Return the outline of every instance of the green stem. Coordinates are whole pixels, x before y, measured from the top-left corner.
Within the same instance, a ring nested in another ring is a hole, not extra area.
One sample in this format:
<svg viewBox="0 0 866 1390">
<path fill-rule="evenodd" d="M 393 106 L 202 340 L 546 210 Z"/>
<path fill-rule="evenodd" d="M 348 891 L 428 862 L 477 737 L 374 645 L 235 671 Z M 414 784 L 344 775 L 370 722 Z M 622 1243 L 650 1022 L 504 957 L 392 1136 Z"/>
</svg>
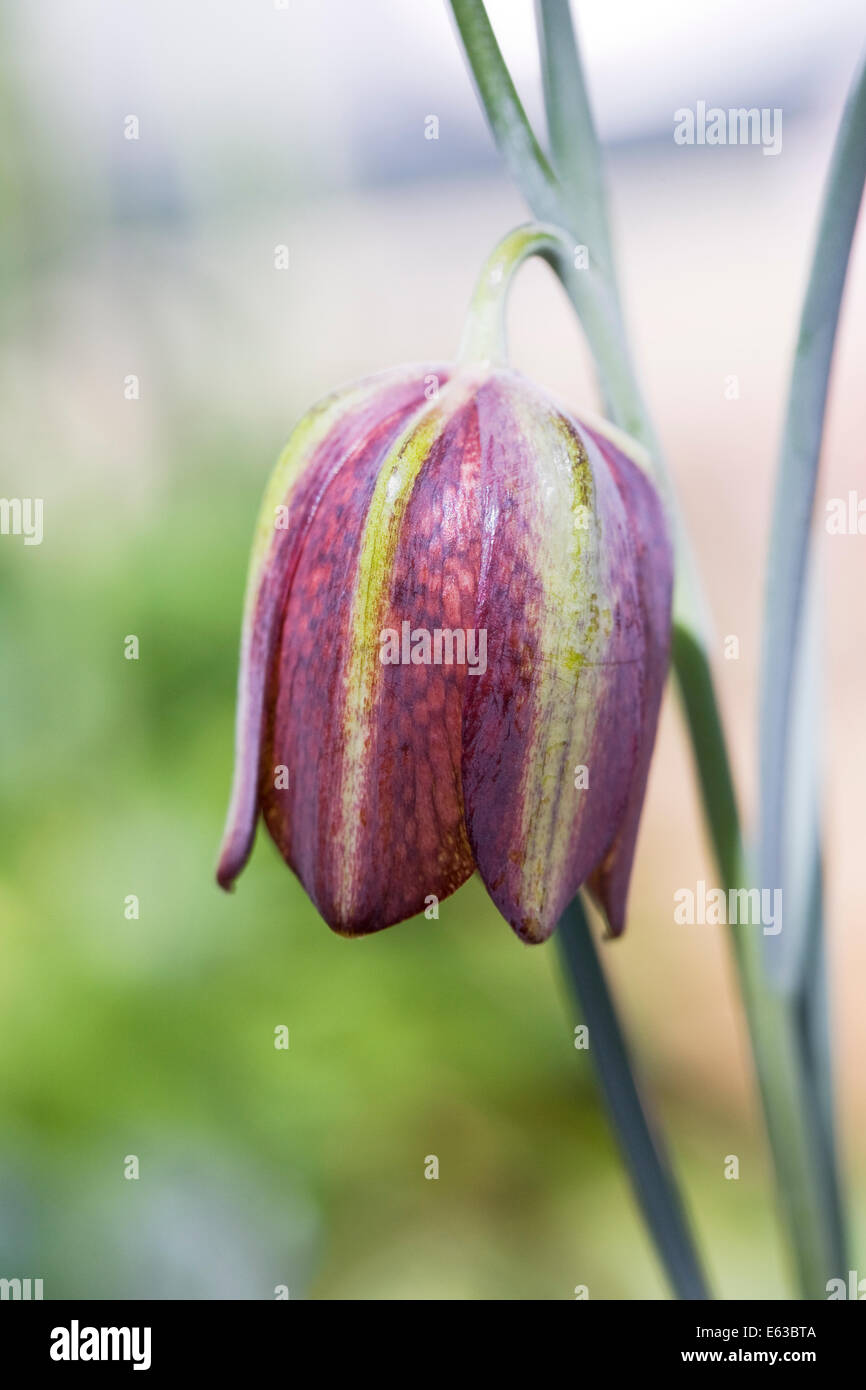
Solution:
<svg viewBox="0 0 866 1390">
<path fill-rule="evenodd" d="M 849 257 L 866 177 L 866 60 L 853 83 L 835 143 L 796 347 L 776 489 L 768 568 L 760 731 L 761 810 L 760 823 L 760 865 L 763 884 L 776 888 L 784 879 L 783 825 L 792 776 L 791 743 L 795 670 L 802 639 L 802 621 L 812 521 L 831 363 Z M 790 988 L 796 986 L 797 970 L 782 971 Z"/>
<path fill-rule="evenodd" d="M 796 1023 L 788 1006 L 771 990 L 763 968 L 761 940 L 753 926 L 732 926 L 730 930 L 768 1131 L 779 1180 L 780 1204 L 785 1225 L 794 1235 L 792 1242 L 801 1290 L 806 1297 L 821 1297 L 828 1271 L 824 1238 L 826 1210 L 815 1174 L 821 1157 L 820 1143 L 808 1125 L 810 1093 Z M 721 874 L 727 888 L 749 887 L 734 789 L 706 653 L 696 640 L 694 630 L 681 620 L 675 624 L 673 654 L 692 738 L 707 818 Z M 504 312 L 515 271 L 531 256 L 542 256 L 559 275 L 570 259 L 571 239 L 557 227 L 529 223 L 507 234 L 494 249 L 483 268 L 472 299 L 460 351 L 460 361 L 507 361 Z M 645 1141 L 633 1142 L 635 1108 L 632 1103 L 630 1125 L 623 1129 L 622 1095 L 639 1095 L 607 988 L 598 1007 L 615 1022 L 603 1035 L 618 1038 L 602 1078 L 612 1120 L 646 1216 L 674 1288 L 680 1289 L 681 1274 L 669 1262 L 671 1245 L 681 1251 L 681 1209 L 677 1198 L 662 1220 L 665 1186 L 654 1160 L 645 1174 L 638 1170 L 649 1152 Z M 579 957 L 586 962 L 591 943 L 579 903 L 566 914 L 566 954 L 573 967 Z M 574 968 L 570 975 L 586 1010 L 591 1004 L 592 988 L 588 981 L 582 990 Z M 594 985 L 600 987 L 598 966 L 589 969 Z M 611 1079 L 615 1075 L 617 1103 L 612 1104 Z M 649 1203 L 643 1188 L 648 1183 L 654 1199 Z M 591 344 L 597 352 L 600 346 L 587 329 Z"/>
<path fill-rule="evenodd" d="M 500 51 L 483 3 L 479 0 L 451 0 L 451 7 L 463 47 L 468 56 L 480 100 L 511 175 L 540 221 L 558 222 L 561 204 L 559 182 L 534 135 Z"/>
<path fill-rule="evenodd" d="M 742 832 L 727 749 L 710 663 L 711 636 L 705 600 L 684 525 L 631 361 L 613 282 L 565 266 L 560 261 L 553 264 L 578 313 L 598 367 L 603 393 L 613 420 L 648 448 L 671 516 L 676 555 L 673 663 L 690 735 L 710 838 L 725 888 L 748 887 Z M 770 1142 L 779 1183 L 781 1205 L 804 1297 L 825 1296 L 824 1214 L 809 1115 L 804 1058 L 789 1010 L 767 989 L 760 941 L 753 928 L 731 927 L 731 937 Z M 536 216 L 566 228 L 563 238 L 590 245 L 590 267 L 614 265 L 605 222 L 595 219 L 596 246 L 579 237 L 575 219 L 594 192 L 578 185 L 582 176 L 577 166 L 554 172 L 543 153 L 526 119 L 481 0 L 450 0 L 490 128 L 513 175 Z M 571 80 L 583 84 L 578 62 Z M 555 95 L 556 84 L 547 83 L 548 99 Z"/>
<path fill-rule="evenodd" d="M 615 1134 L 640 1206 L 675 1295 L 683 1299 L 710 1298 L 661 1133 L 653 1123 L 635 1077 L 631 1056 L 596 952 L 582 902 L 577 897 L 559 924 L 557 935 L 566 972 L 590 1029 L 590 1048 Z M 516 271 L 530 256 L 542 257 L 560 274 L 571 264 L 572 244 L 559 228 L 529 223 L 510 232 L 495 247 L 482 269 L 468 312 L 458 358 L 462 364 L 507 363 L 506 320 L 507 299 Z"/>
<path fill-rule="evenodd" d="M 827 1263 L 827 1212 L 820 1168 L 823 1145 L 829 1140 L 814 1131 L 815 1113 L 809 1102 L 809 1079 L 797 1021 L 787 1001 L 772 990 L 765 975 L 761 938 L 752 925 L 730 927 L 736 965 L 741 986 L 762 1106 L 776 1174 L 780 1213 L 789 1237 L 801 1298 L 818 1300 L 826 1298 L 826 1281 L 834 1271 Z"/>
<path fill-rule="evenodd" d="M 781 887 L 785 905 L 785 933 L 768 941 L 764 969 L 794 1018 L 805 1078 L 803 1106 L 812 1128 L 825 1211 L 825 1270 L 843 1279 L 848 1266 L 844 1206 L 835 1148 L 823 917 L 820 785 L 816 727 L 819 703 L 813 689 L 820 660 L 811 557 L 811 535 L 830 372 L 850 253 L 866 180 L 866 58 L 853 81 L 834 145 L 795 353 L 776 485 L 767 578 L 760 713 L 761 805 L 758 861 L 762 886 Z"/>
<path fill-rule="evenodd" d="M 555 270 L 568 251 L 568 243 L 560 229 L 539 224 L 524 224 L 508 234 L 496 245 L 482 268 L 468 311 L 457 359 L 462 364 L 488 361 L 496 365 L 505 365 L 508 359 L 506 336 L 505 310 L 509 291 L 516 271 L 529 257 L 538 256 L 548 261 Z"/>
<path fill-rule="evenodd" d="M 607 197 L 601 153 L 585 82 L 568 0 L 536 0 L 537 25 L 548 132 L 554 167 L 560 177 L 561 195 L 572 224 L 581 226 L 603 273 L 618 296 L 615 280 L 615 267 L 610 257 L 612 241 L 607 208 Z"/>
<path fill-rule="evenodd" d="M 589 1049 L 635 1195 L 677 1298 L 685 1300 L 705 1300 L 711 1298 L 661 1131 L 653 1121 L 639 1085 L 630 1052 L 594 943 L 582 901 L 578 896 L 566 911 L 556 932 L 565 971 L 589 1031 Z"/>
</svg>

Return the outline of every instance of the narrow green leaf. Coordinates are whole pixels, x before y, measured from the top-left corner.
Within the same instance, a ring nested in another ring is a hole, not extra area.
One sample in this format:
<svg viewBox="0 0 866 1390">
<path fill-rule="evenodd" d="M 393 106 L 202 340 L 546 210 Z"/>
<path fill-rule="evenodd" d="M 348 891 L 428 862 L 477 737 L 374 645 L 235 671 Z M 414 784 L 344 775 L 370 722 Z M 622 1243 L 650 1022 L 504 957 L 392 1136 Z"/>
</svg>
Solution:
<svg viewBox="0 0 866 1390">
<path fill-rule="evenodd" d="M 611 285 L 615 286 L 605 184 L 602 161 L 568 0 L 536 0 L 540 52 L 547 121 L 553 163 L 563 189 L 563 197 L 572 225 L 580 225 L 584 231 L 591 256 L 602 268 Z"/>
<path fill-rule="evenodd" d="M 834 146 L 792 372 L 788 408 L 777 478 L 768 568 L 760 710 L 761 796 L 758 859 L 762 887 L 782 890 L 785 923 L 780 935 L 763 939 L 767 977 L 790 1011 L 802 1068 L 804 1117 L 812 1135 L 826 1246 L 826 1275 L 844 1278 L 847 1262 L 844 1204 L 836 1152 L 823 913 L 818 674 L 822 666 L 816 584 L 811 553 L 811 536 L 830 370 L 850 252 L 866 179 L 866 58 L 852 85 Z"/>
<path fill-rule="evenodd" d="M 806 1103 L 818 1142 L 824 1216 L 831 1249 L 828 1276 L 845 1278 L 849 1267 L 848 1245 L 842 1184 L 838 1168 L 835 1109 L 832 1079 L 832 1060 L 825 939 L 820 929 L 823 868 L 819 854 L 813 858 L 813 876 L 810 898 L 813 906 L 816 929 L 810 936 L 806 966 L 808 983 L 797 1004 L 799 1033 L 802 1043 L 806 1084 Z"/>
<path fill-rule="evenodd" d="M 449 0 L 482 105 L 497 144 L 506 161 L 509 172 L 539 220 L 556 224 L 560 221 L 561 209 L 558 181 L 533 132 L 504 60 L 482 0 Z"/>
<path fill-rule="evenodd" d="M 810 536 L 830 369 L 850 251 L 866 177 L 866 60 L 855 78 L 842 118 L 827 180 L 816 246 L 802 315 L 791 380 L 785 428 L 777 476 L 767 578 L 760 709 L 760 758 L 761 792 L 758 868 L 762 887 L 786 889 L 784 830 L 788 801 L 808 790 L 799 779 L 799 764 L 790 758 L 795 681 L 802 638 L 802 621 Z M 767 969 L 779 987 L 793 993 L 798 987 L 804 954 L 796 933 L 784 934 L 767 948 Z"/>
<path fill-rule="evenodd" d="M 764 941 L 774 979 L 792 1013 L 804 1076 L 804 1111 L 816 1141 L 816 1162 L 828 1249 L 828 1276 L 844 1277 L 848 1267 L 843 1195 L 837 1161 L 824 923 L 822 842 L 823 800 L 821 743 L 824 657 L 821 619 L 824 589 L 814 553 L 808 558 L 802 634 L 795 661 L 790 744 L 787 757 L 797 769 L 797 792 L 787 799 L 783 829 L 785 860 L 783 932 Z M 781 947 L 783 953 L 777 961 L 772 954 Z"/>
</svg>

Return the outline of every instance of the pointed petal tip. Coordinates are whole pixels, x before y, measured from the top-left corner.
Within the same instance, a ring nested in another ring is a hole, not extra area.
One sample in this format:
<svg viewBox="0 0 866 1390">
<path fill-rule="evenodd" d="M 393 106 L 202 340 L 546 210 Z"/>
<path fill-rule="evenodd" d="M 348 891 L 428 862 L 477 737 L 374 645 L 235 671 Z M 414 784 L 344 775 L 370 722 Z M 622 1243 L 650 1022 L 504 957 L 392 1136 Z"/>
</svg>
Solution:
<svg viewBox="0 0 866 1390">
<path fill-rule="evenodd" d="M 529 947 L 542 945 L 549 940 L 555 930 L 555 925 L 548 928 L 540 928 L 538 924 L 534 924 L 530 927 L 520 926 L 510 923 L 519 941 L 525 946 Z"/>
<path fill-rule="evenodd" d="M 425 917 L 430 894 L 418 895 L 413 902 L 393 903 L 390 908 L 368 896 L 365 902 L 340 904 L 333 900 L 323 901 L 311 885 L 301 880 L 302 884 L 321 918 L 334 934 L 345 939 L 351 939 L 376 935 L 389 928 Z M 439 891 L 436 895 L 440 904 L 453 895 L 471 875 L 471 871 L 458 881 L 448 885 L 439 884 Z"/>
<path fill-rule="evenodd" d="M 486 890 L 500 913 L 522 944 L 529 946 L 541 945 L 551 937 L 555 930 L 561 913 L 550 909 L 547 904 L 531 905 L 526 902 L 520 903 L 503 893 L 500 884 L 492 889 L 481 874 Z"/>
<path fill-rule="evenodd" d="M 542 945 L 550 939 L 558 929 L 568 906 L 566 901 L 554 915 L 543 910 L 537 913 L 530 913 L 514 909 L 505 910 L 498 904 L 505 919 L 521 943 L 528 946 Z M 620 901 L 615 890 L 611 892 L 609 886 L 602 883 L 593 875 L 582 887 L 588 890 L 593 903 L 601 916 L 603 928 L 603 940 L 608 941 L 619 939 L 624 933 L 626 924 L 624 900 Z"/>
<path fill-rule="evenodd" d="M 377 934 L 385 928 L 396 924 L 379 922 L 366 925 L 350 924 L 343 922 L 335 922 L 323 917 L 323 920 L 333 934 L 343 940 L 360 940 Z"/>
<path fill-rule="evenodd" d="M 608 858 L 589 878 L 586 885 L 594 902 L 602 914 L 605 928 L 605 940 L 613 940 L 623 936 L 626 926 L 626 907 L 634 849 L 633 841 L 630 855 L 624 856 L 617 852 L 619 847 L 615 845 Z"/>
<path fill-rule="evenodd" d="M 219 887 L 226 893 L 233 893 L 235 884 L 235 875 L 220 862 L 217 867 L 215 874 L 215 879 Z"/>
<path fill-rule="evenodd" d="M 254 824 L 249 832 L 246 827 L 231 826 L 227 828 L 221 847 L 215 875 L 216 881 L 225 892 L 232 892 L 237 878 L 247 863 L 251 852 L 255 828 Z"/>
<path fill-rule="evenodd" d="M 623 919 L 617 923 L 612 922 L 603 911 L 604 929 L 603 939 L 606 941 L 614 941 L 619 939 L 624 935 L 626 923 Z"/>
</svg>

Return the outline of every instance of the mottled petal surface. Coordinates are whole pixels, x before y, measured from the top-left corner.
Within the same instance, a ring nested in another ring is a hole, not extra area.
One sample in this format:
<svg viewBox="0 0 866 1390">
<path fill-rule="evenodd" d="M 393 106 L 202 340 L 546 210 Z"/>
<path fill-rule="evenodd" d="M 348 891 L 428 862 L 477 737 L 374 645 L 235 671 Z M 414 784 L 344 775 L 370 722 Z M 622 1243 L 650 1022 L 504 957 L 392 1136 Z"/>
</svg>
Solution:
<svg viewBox="0 0 866 1390">
<path fill-rule="evenodd" d="M 645 655 L 642 668 L 639 752 L 630 787 L 626 811 L 612 847 L 591 876 L 590 885 L 605 914 L 612 934 L 618 935 L 624 930 L 627 895 L 670 653 L 673 557 L 661 500 L 645 473 L 606 436 L 584 427 L 594 441 L 611 472 L 624 503 L 636 559 L 639 596 L 645 637 Z"/>
<path fill-rule="evenodd" d="M 248 583 L 239 686 L 235 782 L 217 877 L 228 887 L 248 857 L 260 811 L 276 844 L 332 928 L 348 936 L 375 932 L 449 896 L 477 867 L 496 905 L 524 941 L 544 941 L 580 885 L 589 882 L 615 934 L 623 928 L 628 883 L 668 658 L 672 562 L 661 504 L 647 476 L 600 428 L 583 425 L 516 373 L 484 364 L 470 368 L 421 367 L 380 374 L 329 397 L 305 417 L 289 441 L 264 498 Z"/>
<path fill-rule="evenodd" d="M 238 687 L 234 780 L 217 873 L 219 884 L 229 888 L 249 857 L 259 812 L 262 746 L 266 725 L 266 693 L 286 606 L 309 527 L 330 487 L 348 460 L 356 456 L 360 441 L 391 439 L 424 401 L 424 378 L 435 369 L 403 368 L 379 374 L 330 395 L 313 408 L 296 427 L 270 479 L 260 510 L 247 581 Z"/>
<path fill-rule="evenodd" d="M 464 826 L 460 777 L 462 671 L 454 665 L 417 664 L 411 659 L 394 664 L 383 662 L 383 633 L 396 632 L 403 648 L 403 625 L 432 634 L 444 614 L 470 622 L 474 601 L 473 555 L 479 547 L 477 519 L 463 477 L 464 410 L 469 388 L 446 383 L 437 398 L 416 409 L 400 430 L 370 434 L 344 463 L 306 530 L 272 665 L 260 797 L 268 829 L 331 927 L 349 936 L 375 931 L 422 910 L 430 894 L 441 900 L 464 882 L 474 868 Z M 289 794 L 273 788 L 269 773 L 278 764 L 294 769 Z"/>
<path fill-rule="evenodd" d="M 464 720 L 464 788 L 468 830 L 480 872 L 494 901 L 521 937 L 532 942 L 547 938 L 568 902 L 599 861 L 610 851 L 628 803 L 629 791 L 640 754 L 642 666 L 646 647 L 633 538 L 622 495 L 592 439 L 540 392 L 512 373 L 498 372 L 477 394 L 484 543 L 475 624 L 488 629 L 489 664 L 487 674 L 468 690 Z"/>
</svg>

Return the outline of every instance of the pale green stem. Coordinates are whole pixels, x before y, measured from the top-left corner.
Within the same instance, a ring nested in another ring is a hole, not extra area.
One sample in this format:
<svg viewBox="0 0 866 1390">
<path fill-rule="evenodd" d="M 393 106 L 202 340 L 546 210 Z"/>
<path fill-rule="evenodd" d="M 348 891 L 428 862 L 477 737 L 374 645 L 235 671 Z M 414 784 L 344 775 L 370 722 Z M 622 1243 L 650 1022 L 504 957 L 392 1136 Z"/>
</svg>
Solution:
<svg viewBox="0 0 866 1390">
<path fill-rule="evenodd" d="M 597 954 L 582 902 L 577 897 L 556 929 L 567 977 L 590 1030 L 590 1049 L 611 1121 L 637 1199 L 674 1292 L 679 1299 L 706 1299 L 710 1296 L 663 1136 L 636 1077 L 627 1040 Z M 528 223 L 510 232 L 498 243 L 483 266 L 469 308 L 457 360 L 463 365 L 507 363 L 506 310 L 508 296 L 516 271 L 529 257 L 541 256 L 559 273 L 571 263 L 572 243 L 557 227 Z"/>
<path fill-rule="evenodd" d="M 764 966 L 774 992 L 784 997 L 794 1023 L 803 1059 L 805 1109 L 809 1116 L 825 1211 L 825 1270 L 843 1278 L 848 1267 L 844 1204 L 836 1156 L 824 962 L 822 880 L 822 828 L 816 675 L 821 663 L 811 558 L 811 537 L 829 381 L 846 276 L 866 178 L 866 54 L 853 81 L 838 130 L 824 192 L 819 225 L 795 353 L 776 485 L 767 576 L 760 711 L 760 803 L 758 859 L 762 887 L 781 888 L 785 906 L 785 932 L 768 940 Z"/>
<path fill-rule="evenodd" d="M 664 1137 L 643 1091 L 593 938 L 580 894 L 564 913 L 555 933 L 567 978 L 589 1032 L 589 1050 L 635 1195 L 676 1297 L 683 1300 L 705 1300 L 711 1298 Z"/>
<path fill-rule="evenodd" d="M 803 1296 L 820 1297 L 827 1277 L 821 1194 L 815 1179 L 815 1141 L 807 1126 L 808 1105 L 795 1027 L 789 1011 L 768 987 L 762 965 L 760 938 L 754 926 L 730 928 L 769 1135 L 779 1177 L 780 1198 L 787 1227 L 791 1233 Z M 731 780 L 722 732 L 704 648 L 698 644 L 694 625 L 680 615 L 675 627 L 674 649 L 689 725 L 697 749 L 708 749 L 709 764 L 699 764 L 713 840 L 726 887 L 750 887 Z M 527 223 L 508 234 L 494 249 L 481 272 L 471 304 L 460 350 L 461 361 L 506 362 L 505 307 L 513 276 L 524 260 L 537 255 L 548 261 L 567 287 L 569 271 L 573 241 L 561 228 Z M 612 346 L 592 333 L 600 315 L 583 324 L 604 380 L 640 401 L 621 360 L 611 356 Z M 599 305 L 599 283 L 591 279 L 581 285 L 581 302 Z M 648 425 L 641 431 L 642 441 L 653 437 Z M 682 533 L 678 559 L 683 563 Z"/>
<path fill-rule="evenodd" d="M 563 245 L 589 243 L 590 267 L 608 268 L 609 277 L 577 270 L 559 255 L 552 261 L 583 325 L 595 361 L 606 406 L 613 420 L 648 448 L 671 520 L 676 552 L 673 663 L 688 726 L 709 834 L 725 888 L 751 887 L 727 748 L 710 666 L 711 630 L 702 588 L 682 518 L 632 364 L 613 279 L 613 257 L 605 218 L 591 217 L 595 244 L 579 234 L 583 208 L 597 195 L 601 164 L 597 149 L 554 170 L 534 136 L 499 49 L 482 0 L 450 0 L 456 22 L 491 130 L 512 174 L 537 218 L 563 227 Z M 731 927 L 731 940 L 751 1038 L 753 1055 L 779 1186 L 781 1205 L 804 1297 L 824 1297 L 826 1273 L 825 1219 L 814 1137 L 810 1134 L 808 1078 L 792 1015 L 769 990 L 756 928 Z M 559 145 L 566 139 L 565 120 L 552 108 L 574 84 L 584 91 L 577 47 L 565 0 L 542 0 L 542 49 L 549 123 Z M 574 136 L 596 144 L 584 93 L 571 111 L 578 113 Z M 553 41 L 560 43 L 556 55 L 545 51 Z"/>
</svg>

